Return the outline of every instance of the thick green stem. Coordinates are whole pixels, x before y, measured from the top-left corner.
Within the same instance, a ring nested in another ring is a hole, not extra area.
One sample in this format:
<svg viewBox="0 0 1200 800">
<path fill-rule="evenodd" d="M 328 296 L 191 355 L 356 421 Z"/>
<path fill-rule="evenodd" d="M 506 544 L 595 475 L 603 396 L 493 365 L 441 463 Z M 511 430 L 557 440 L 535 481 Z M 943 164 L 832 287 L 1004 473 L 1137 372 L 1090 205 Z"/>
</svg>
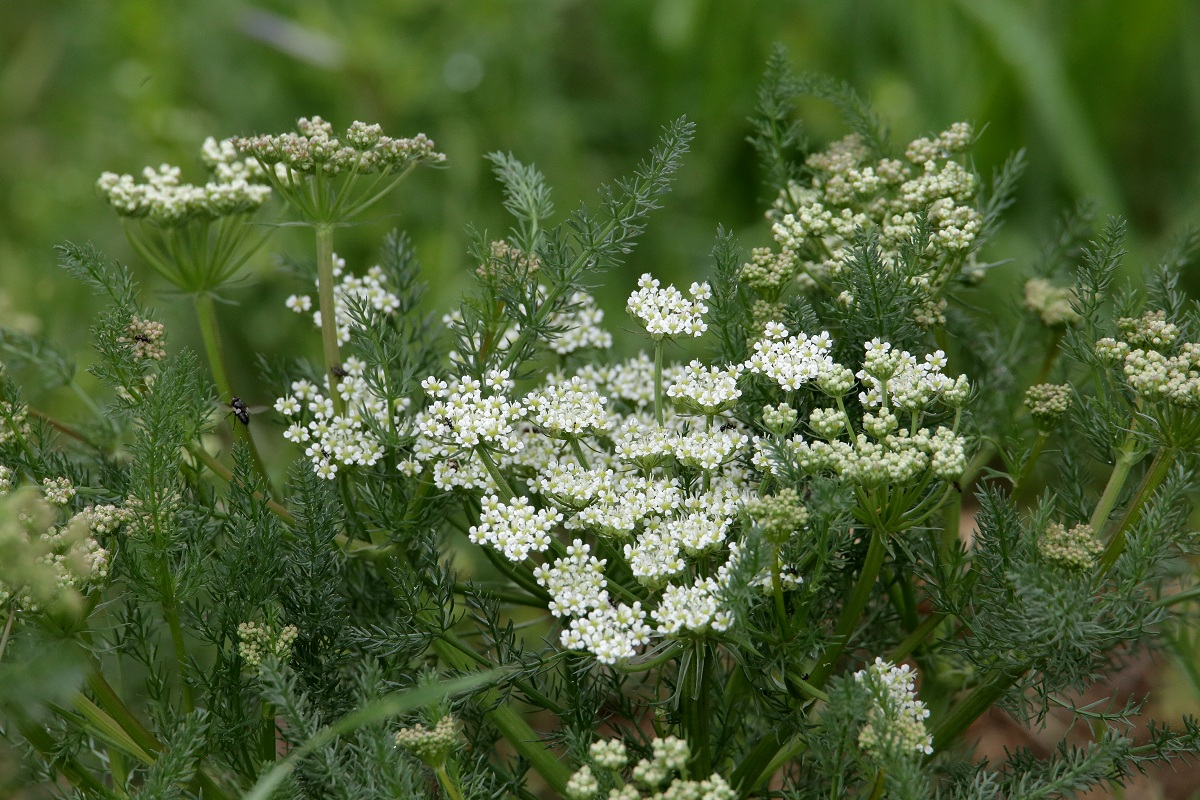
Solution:
<svg viewBox="0 0 1200 800">
<path fill-rule="evenodd" d="M 820 689 L 832 674 L 837 660 L 845 650 L 862 614 L 866 607 L 882 566 L 886 552 L 885 534 L 875 528 L 871 534 L 871 539 L 859 578 L 848 601 L 844 607 L 837 623 L 832 644 L 823 655 L 820 662 L 810 677 L 810 683 Z"/>
<path fill-rule="evenodd" d="M 224 349 L 220 335 L 213 297 L 209 294 L 197 294 L 193 296 L 195 308 L 210 369 L 223 402 L 228 402 L 234 395 L 225 364 Z"/>
<path fill-rule="evenodd" d="M 888 660 L 893 663 L 898 663 L 910 655 L 947 617 L 945 613 L 937 612 L 927 617 L 899 644 L 893 650 L 888 656 Z"/>
<path fill-rule="evenodd" d="M 172 603 L 164 603 L 163 610 L 169 628 L 183 695 L 183 702 L 186 713 L 192 713 L 195 708 L 191 687 L 188 681 L 187 656 L 182 630 L 177 610 L 172 597 Z"/>
<path fill-rule="evenodd" d="M 704 776 L 711 774 L 711 734 L 710 730 L 711 710 L 708 695 L 708 683 L 710 676 L 709 654 L 706 643 L 699 641 L 694 646 L 690 667 L 687 672 L 686 679 L 680 687 L 683 717 L 686 727 L 686 736 L 692 755 L 693 774 Z"/>
<path fill-rule="evenodd" d="M 335 370 L 340 369 L 341 363 L 338 340 L 336 309 L 334 289 L 333 236 L 333 225 L 321 223 L 315 226 L 318 284 L 318 295 L 321 319 L 323 351 L 327 376 L 330 383 L 330 394 L 336 414 L 341 415 L 345 414 L 345 404 L 343 399 L 336 389 L 337 381 Z"/>
<path fill-rule="evenodd" d="M 1156 452 L 1146 473 L 1121 517 L 1110 535 L 1105 549 L 1100 560 L 1100 568 L 1101 574 L 1107 573 L 1114 565 L 1124 550 L 1129 528 L 1136 522 L 1140 515 L 1144 504 L 1166 477 L 1174 461 L 1175 450 L 1164 448 Z M 1093 530 L 1097 535 L 1102 532 L 1093 526 Z"/>
<path fill-rule="evenodd" d="M 1090 520 L 1091 529 L 1098 535 L 1101 533 L 1115 505 L 1127 479 L 1130 471 L 1143 454 L 1135 446 L 1131 438 L 1121 450 L 1107 484 Z"/>
<path fill-rule="evenodd" d="M 444 764 L 438 767 L 435 771 L 438 781 L 448 797 L 452 800 L 463 800 L 463 794 L 455 781 L 451 778 Z"/>
<path fill-rule="evenodd" d="M 986 683 L 979 685 L 942 720 L 934 728 L 932 734 L 934 751 L 939 753 L 955 740 L 967 727 L 996 703 L 1016 683 L 1022 672 L 999 674 Z"/>
<path fill-rule="evenodd" d="M 501 704 L 484 715 L 508 742 L 546 782 L 558 794 L 563 794 L 572 772 L 526 722 L 517 711 L 507 704 Z M 462 670 L 470 669 L 473 660 L 456 648 L 451 642 L 439 640 L 434 646 L 439 656 L 454 668 Z M 494 689 L 486 694 L 485 707 L 496 698 Z"/>
</svg>

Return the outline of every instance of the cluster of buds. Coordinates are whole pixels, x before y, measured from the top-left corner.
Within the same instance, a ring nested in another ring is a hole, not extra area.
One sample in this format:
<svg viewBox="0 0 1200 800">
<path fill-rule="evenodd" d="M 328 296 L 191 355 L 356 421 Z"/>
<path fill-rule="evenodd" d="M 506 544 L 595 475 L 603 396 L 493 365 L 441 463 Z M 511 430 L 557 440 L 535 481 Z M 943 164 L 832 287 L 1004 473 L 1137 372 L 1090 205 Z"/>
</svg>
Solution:
<svg viewBox="0 0 1200 800">
<path fill-rule="evenodd" d="M 124 333 L 116 340 L 121 343 L 128 344 L 135 359 L 140 361 L 145 360 L 161 361 L 166 355 L 163 343 L 165 332 L 165 326 L 160 322 L 152 320 L 146 320 L 134 315 Z"/>
<path fill-rule="evenodd" d="M 298 635 L 298 629 L 293 625 L 287 625 L 277 630 L 271 626 L 250 622 L 239 623 L 237 631 L 238 637 L 238 653 L 245 663 L 252 667 L 257 667 L 265 657 L 272 656 L 281 661 L 286 661 L 290 658 L 292 645 Z"/>
<path fill-rule="evenodd" d="M 1077 524 L 1068 530 L 1063 524 L 1055 522 L 1049 524 L 1038 541 L 1038 551 L 1045 560 L 1070 571 L 1084 571 L 1094 566 L 1096 559 L 1104 549 L 1102 544 L 1096 539 L 1092 527 L 1085 523 Z"/>
<path fill-rule="evenodd" d="M 1075 323 L 1080 320 L 1080 316 L 1074 309 L 1075 294 L 1073 288 L 1056 286 L 1044 278 L 1033 278 L 1026 282 L 1024 289 L 1025 307 L 1037 315 L 1045 326 L 1053 328 Z"/>
<path fill-rule="evenodd" d="M 438 769 L 444 765 L 458 738 L 458 723 L 452 715 L 443 716 L 432 728 L 419 723 L 396 732 L 394 738 L 396 746 L 406 751 L 431 768 Z"/>
<path fill-rule="evenodd" d="M 239 161 L 229 142 L 218 143 L 210 138 L 205 142 L 203 156 L 206 164 L 213 172 L 214 179 L 202 185 L 182 183 L 180 167 L 164 164 L 157 168 L 147 167 L 143 169 L 140 183 L 133 175 L 104 172 L 97 182 L 97 187 L 117 213 L 121 216 L 144 219 L 157 227 L 178 228 L 193 220 L 211 221 L 224 217 L 248 213 L 260 208 L 270 195 L 270 188 L 261 183 L 262 173 L 254 162 Z"/>
<path fill-rule="evenodd" d="M 26 406 L 0 400 L 0 446 L 18 436 L 23 438 L 30 435 L 30 428 L 27 421 L 28 411 Z"/>
<path fill-rule="evenodd" d="M 908 277 L 921 302 L 915 312 L 917 323 L 928 326 L 943 323 L 945 302 L 941 295 L 948 280 L 965 265 L 983 227 L 983 217 L 974 205 L 979 186 L 976 176 L 955 160 L 971 145 L 975 134 L 968 123 L 956 123 L 936 137 L 916 139 L 908 146 L 904 159 L 876 159 L 859 135 L 854 134 L 832 144 L 826 151 L 810 155 L 806 162 L 811 177 L 806 184 L 790 181 L 767 214 L 778 249 L 756 248 L 740 272 L 740 280 L 768 304 L 775 304 L 790 281 L 803 291 L 822 289 L 853 306 L 854 297 L 839 284 L 857 237 L 863 231 L 877 231 L 881 259 L 886 267 L 894 267 L 924 225 L 930 233 L 920 256 L 923 270 Z M 756 328 L 764 321 L 755 313 Z M 769 314 L 768 306 L 758 310 Z"/>
<path fill-rule="evenodd" d="M 44 495 L 47 501 L 56 505 L 67 506 L 75 496 L 76 490 L 72 482 L 65 477 L 57 478 L 43 478 L 42 483 Z"/>
<path fill-rule="evenodd" d="M 1117 321 L 1122 339 L 1104 338 L 1096 343 L 1095 350 L 1101 361 L 1121 367 L 1129 387 L 1144 400 L 1185 409 L 1200 409 L 1200 343 L 1179 341 L 1180 332 L 1177 326 L 1166 320 L 1165 312 L 1157 311 L 1135 318 L 1123 318 Z"/>
<path fill-rule="evenodd" d="M 1034 421 L 1035 425 L 1042 430 L 1047 430 L 1053 427 L 1064 414 L 1069 410 L 1072 399 L 1072 390 L 1070 385 L 1046 384 L 1038 384 L 1030 387 L 1026 392 L 1024 403 Z"/>
<path fill-rule="evenodd" d="M 355 121 L 340 138 L 334 135 L 333 126 L 318 116 L 297 120 L 297 131 L 276 135 L 259 135 L 232 139 L 235 147 L 253 157 L 265 169 L 275 171 L 277 164 L 292 172 L 308 175 L 321 173 L 331 175 L 343 173 L 366 174 L 395 174 L 421 163 L 442 163 L 446 155 L 436 152 L 433 142 L 422 133 L 410 138 L 394 138 L 383 135 L 381 126 Z"/>
</svg>

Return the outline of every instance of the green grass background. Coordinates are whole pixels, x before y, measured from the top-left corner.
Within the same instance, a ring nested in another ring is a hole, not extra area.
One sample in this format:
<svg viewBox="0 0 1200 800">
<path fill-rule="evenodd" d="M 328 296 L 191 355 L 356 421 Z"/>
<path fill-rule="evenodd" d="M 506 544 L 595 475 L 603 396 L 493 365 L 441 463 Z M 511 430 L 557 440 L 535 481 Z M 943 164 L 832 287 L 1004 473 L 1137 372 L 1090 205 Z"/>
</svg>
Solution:
<svg viewBox="0 0 1200 800">
<path fill-rule="evenodd" d="M 506 226 L 483 153 L 506 149 L 544 169 L 561 211 L 593 198 L 596 185 L 627 172 L 648 149 L 662 123 L 684 113 L 698 123 L 698 137 L 676 188 L 624 272 L 604 281 L 599 293 L 622 328 L 621 300 L 641 271 L 689 281 L 707 268 L 706 255 L 718 223 L 735 229 L 746 247 L 767 241 L 760 176 L 746 138 L 757 83 L 772 44 L 786 44 L 797 67 L 845 78 L 876 105 L 900 143 L 963 118 L 988 127 L 975 155 L 984 175 L 1020 146 L 1029 148 L 1030 165 L 1004 238 L 986 255 L 1026 259 L 1056 213 L 1082 195 L 1098 198 L 1104 211 L 1130 217 L 1136 265 L 1200 212 L 1200 6 L 1184 0 L 1041 2 L 1030 0 L 841 0 L 834 2 L 611 0 L 281 2 L 76 1 L 0 3 L 0 322 L 44 334 L 77 352 L 85 347 L 93 300 L 55 267 L 54 243 L 89 240 L 135 267 L 150 289 L 163 289 L 137 262 L 92 184 L 102 170 L 129 172 L 168 160 L 199 179 L 198 147 L 205 136 L 287 130 L 298 116 L 320 114 L 341 127 L 356 119 L 380 122 L 396 136 L 424 130 L 449 156 L 449 168 L 416 174 L 362 225 L 340 233 L 337 248 L 361 271 L 383 233 L 395 224 L 412 232 L 438 307 L 448 308 L 464 284 L 467 223 L 501 234 Z M 282 231 L 258 258 L 222 313 L 230 344 L 245 356 L 234 379 L 256 396 L 251 353 L 316 352 L 319 338 L 308 323 L 282 310 L 283 297 L 309 287 L 276 269 L 270 250 L 311 259 L 311 245 L 294 231 Z M 199 345 L 189 306 L 166 295 L 154 300 L 167 318 L 172 346 Z M 814 142 L 845 133 L 831 106 L 805 101 L 805 119 Z"/>
</svg>

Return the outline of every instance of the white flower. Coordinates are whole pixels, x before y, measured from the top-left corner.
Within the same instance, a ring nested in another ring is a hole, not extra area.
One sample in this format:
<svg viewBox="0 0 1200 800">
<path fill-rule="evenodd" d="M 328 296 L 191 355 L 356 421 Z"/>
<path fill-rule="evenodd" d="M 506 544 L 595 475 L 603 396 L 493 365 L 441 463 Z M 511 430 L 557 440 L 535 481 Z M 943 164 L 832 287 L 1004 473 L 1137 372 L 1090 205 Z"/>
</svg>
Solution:
<svg viewBox="0 0 1200 800">
<path fill-rule="evenodd" d="M 693 300 L 689 302 L 673 285 L 660 290 L 660 282 L 647 273 L 640 277 L 638 290 L 631 295 L 627 303 L 627 310 L 646 330 L 655 339 L 679 336 L 700 336 L 708 329 L 702 318 L 709 311 L 703 301 L 712 295 L 707 283 L 699 284 L 693 283 L 689 290 Z"/>
</svg>

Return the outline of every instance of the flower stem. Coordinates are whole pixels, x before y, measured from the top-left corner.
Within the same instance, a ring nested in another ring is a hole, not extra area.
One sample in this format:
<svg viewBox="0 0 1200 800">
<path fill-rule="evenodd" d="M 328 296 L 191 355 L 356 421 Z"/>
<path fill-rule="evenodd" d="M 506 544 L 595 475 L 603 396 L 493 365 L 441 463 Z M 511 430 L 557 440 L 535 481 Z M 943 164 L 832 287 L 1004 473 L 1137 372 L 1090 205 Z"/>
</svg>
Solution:
<svg viewBox="0 0 1200 800">
<path fill-rule="evenodd" d="M 336 308 L 334 293 L 333 226 L 327 223 L 320 223 L 315 226 L 318 284 L 318 295 L 321 317 L 322 339 L 326 373 L 330 383 L 330 396 L 333 402 L 335 413 L 340 416 L 345 413 L 345 402 L 336 389 L 337 379 L 333 371 L 341 366 L 338 338 Z"/>
<path fill-rule="evenodd" d="M 1109 517 L 1132 468 L 1143 455 L 1133 444 L 1132 436 L 1126 443 L 1119 454 L 1107 484 L 1090 520 L 1091 529 L 1098 535 L 1101 533 Z"/>
<path fill-rule="evenodd" d="M 213 298 L 211 294 L 200 293 L 193 295 L 194 303 L 207 357 L 222 403 L 230 403 L 235 395 L 226 369 L 224 349 L 222 342 Z M 269 491 L 273 494 L 267 470 L 248 427 L 235 422 L 232 426 L 235 438 L 242 440 L 246 443 L 256 470 L 263 478 Z"/>
<path fill-rule="evenodd" d="M 877 528 L 872 530 L 869 547 L 860 575 L 849 600 L 843 608 L 836 627 L 832 644 L 825 653 L 810 678 L 810 683 L 820 689 L 832 674 L 837 660 L 845 650 L 852 634 L 868 602 L 882 566 L 886 552 L 884 534 Z"/>
<path fill-rule="evenodd" d="M 452 800 L 463 800 L 463 795 L 456 782 L 451 778 L 444 764 L 438 767 L 435 771 L 438 781 L 448 797 Z"/>
<path fill-rule="evenodd" d="M 1162 448 L 1156 452 L 1146 473 L 1110 536 L 1100 560 L 1100 568 L 1101 574 L 1107 573 L 1115 564 L 1117 560 L 1124 551 L 1128 530 L 1140 515 L 1142 506 L 1151 494 L 1155 491 L 1165 478 L 1174 462 L 1175 451 L 1169 448 Z M 1102 533 L 1093 526 L 1093 531 L 1097 534 Z"/>
<path fill-rule="evenodd" d="M 973 722 L 995 704 L 1018 679 L 1023 672 L 1014 672 L 999 673 L 989 681 L 978 686 L 942 720 L 933 728 L 932 736 L 935 753 L 941 751 L 947 746 Z"/>
<path fill-rule="evenodd" d="M 659 337 L 655 342 L 654 381 L 654 397 L 655 419 L 659 427 L 664 426 L 664 416 L 662 396 L 663 347 L 663 340 Z"/>
</svg>

